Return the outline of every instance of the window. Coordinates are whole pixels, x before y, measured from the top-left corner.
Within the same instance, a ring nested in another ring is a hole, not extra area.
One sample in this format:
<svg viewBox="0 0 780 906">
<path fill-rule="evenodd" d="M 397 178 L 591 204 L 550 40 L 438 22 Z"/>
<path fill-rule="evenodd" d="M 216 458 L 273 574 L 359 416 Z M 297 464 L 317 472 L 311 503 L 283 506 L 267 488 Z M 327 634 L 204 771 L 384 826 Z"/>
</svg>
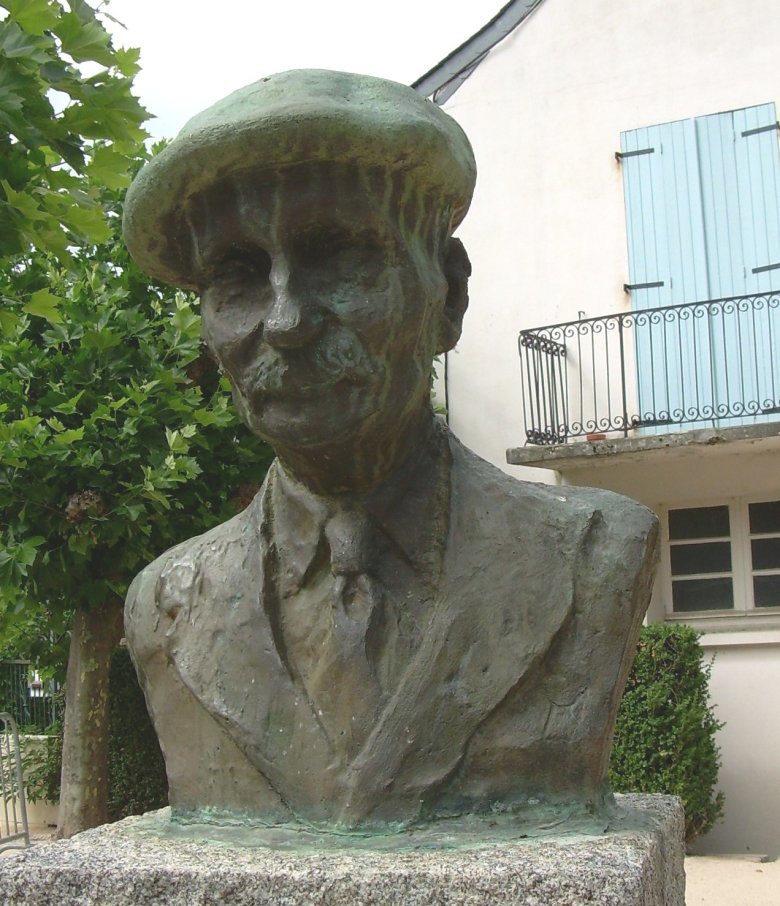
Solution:
<svg viewBox="0 0 780 906">
<path fill-rule="evenodd" d="M 753 615 L 780 612 L 780 500 L 751 500 L 739 498 L 704 505 L 667 508 L 665 516 L 665 536 L 664 566 L 668 617 L 690 619 L 700 616 Z"/>
<path fill-rule="evenodd" d="M 668 515 L 669 549 L 672 584 L 673 612 L 684 613 L 711 610 L 731 609 L 734 605 L 730 518 L 728 505 L 670 510 Z"/>
<path fill-rule="evenodd" d="M 780 607 L 780 500 L 749 504 L 749 519 L 753 596 L 754 607 Z"/>
</svg>

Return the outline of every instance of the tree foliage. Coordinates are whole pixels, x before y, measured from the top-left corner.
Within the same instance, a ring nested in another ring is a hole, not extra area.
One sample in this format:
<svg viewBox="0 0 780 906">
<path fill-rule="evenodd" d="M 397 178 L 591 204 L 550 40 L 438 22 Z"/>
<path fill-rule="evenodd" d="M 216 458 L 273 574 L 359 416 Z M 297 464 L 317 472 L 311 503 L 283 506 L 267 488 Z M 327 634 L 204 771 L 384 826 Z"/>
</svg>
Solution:
<svg viewBox="0 0 780 906">
<path fill-rule="evenodd" d="M 55 635 L 64 632 L 73 606 L 92 607 L 114 596 L 120 602 L 134 573 L 173 543 L 203 531 L 234 514 L 261 481 L 272 453 L 239 423 L 229 399 L 228 385 L 201 346 L 197 300 L 149 281 L 132 262 L 120 238 L 120 193 L 105 191 L 104 200 L 112 233 L 105 243 L 75 250 L 67 266 L 52 257 L 32 256 L 0 276 L 0 289 L 15 292 L 52 292 L 59 301 L 57 307 L 39 314 L 23 313 L 15 330 L 0 339 L 0 623 L 12 612 L 35 633 L 45 620 Z"/>
<path fill-rule="evenodd" d="M 685 810 L 686 839 L 689 843 L 709 830 L 723 813 L 724 798 L 722 793 L 715 793 L 721 757 L 714 736 L 722 725 L 716 719 L 709 703 L 709 681 L 712 666 L 706 663 L 696 632 L 688 626 L 655 624 L 642 629 L 636 660 L 630 674 L 618 716 L 610 767 L 610 780 L 616 792 L 666 793 L 680 796 Z"/>
<path fill-rule="evenodd" d="M 146 134 L 141 126 L 149 116 L 132 93 L 132 79 L 138 69 L 138 50 L 115 49 L 101 19 L 84 0 L 68 0 L 67 8 L 57 0 L 0 0 L 0 269 L 7 270 L 16 257 L 33 251 L 55 256 L 65 264 L 75 247 L 109 241 L 110 234 L 98 193 L 102 187 L 118 190 L 129 185 L 132 160 Z M 4 303 L 17 302 L 32 314 L 46 314 L 56 303 L 56 296 L 42 288 L 35 294 L 7 295 L 14 287 L 4 286 Z M 0 306 L 0 329 L 10 330 L 17 316 L 14 306 Z"/>
</svg>

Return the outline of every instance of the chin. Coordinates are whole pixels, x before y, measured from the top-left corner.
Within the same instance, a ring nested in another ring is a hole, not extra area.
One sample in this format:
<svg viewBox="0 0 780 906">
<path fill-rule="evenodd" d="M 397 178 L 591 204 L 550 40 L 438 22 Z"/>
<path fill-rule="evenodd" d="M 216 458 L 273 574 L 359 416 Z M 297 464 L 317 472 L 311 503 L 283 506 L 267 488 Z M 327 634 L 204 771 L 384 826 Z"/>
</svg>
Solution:
<svg viewBox="0 0 780 906">
<path fill-rule="evenodd" d="M 242 404 L 238 406 L 240 416 L 250 430 L 273 447 L 314 448 L 335 444 L 347 444 L 361 434 L 361 426 L 371 414 L 362 411 L 362 407 L 349 406 L 347 400 L 340 400 L 332 395 L 326 400 L 265 400 L 262 406 Z"/>
</svg>

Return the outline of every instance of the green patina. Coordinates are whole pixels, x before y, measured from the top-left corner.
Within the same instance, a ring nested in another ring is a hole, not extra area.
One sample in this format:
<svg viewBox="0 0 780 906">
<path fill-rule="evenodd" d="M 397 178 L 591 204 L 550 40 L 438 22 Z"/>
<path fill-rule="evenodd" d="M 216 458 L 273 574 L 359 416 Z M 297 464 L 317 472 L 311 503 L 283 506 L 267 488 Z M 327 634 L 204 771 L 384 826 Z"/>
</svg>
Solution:
<svg viewBox="0 0 780 906">
<path fill-rule="evenodd" d="M 457 816 L 415 826 L 389 825 L 376 832 L 340 831 L 313 828 L 299 823 L 266 824 L 234 813 L 227 815 L 205 810 L 185 821 L 171 820 L 169 808 L 131 819 L 127 826 L 132 833 L 148 839 L 169 840 L 218 846 L 293 852 L 297 854 L 354 851 L 380 852 L 447 851 L 477 849 L 506 844 L 530 846 L 646 830 L 653 826 L 653 815 L 644 809 L 614 805 L 602 813 L 594 814 L 578 804 L 528 805 L 522 812 Z"/>
</svg>

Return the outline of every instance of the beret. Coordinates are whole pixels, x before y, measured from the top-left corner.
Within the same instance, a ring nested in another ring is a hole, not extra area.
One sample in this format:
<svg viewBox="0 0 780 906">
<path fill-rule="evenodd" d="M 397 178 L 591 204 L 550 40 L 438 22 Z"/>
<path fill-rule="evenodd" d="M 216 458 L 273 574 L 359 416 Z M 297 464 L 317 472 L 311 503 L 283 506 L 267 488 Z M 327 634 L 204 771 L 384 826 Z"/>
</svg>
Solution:
<svg viewBox="0 0 780 906">
<path fill-rule="evenodd" d="M 190 120 L 175 140 L 143 167 L 128 190 L 124 208 L 123 230 L 127 246 L 140 267 L 163 282 L 186 287 L 193 287 L 191 257 L 187 249 L 190 240 L 184 217 L 189 201 L 210 187 L 235 174 L 278 170 L 311 162 L 335 162 L 396 172 L 451 214 L 451 230 L 460 223 L 470 204 L 476 177 L 475 157 L 465 133 L 452 118 L 406 85 L 368 76 L 325 70 L 294 70 L 270 76 L 237 90 Z"/>
</svg>

